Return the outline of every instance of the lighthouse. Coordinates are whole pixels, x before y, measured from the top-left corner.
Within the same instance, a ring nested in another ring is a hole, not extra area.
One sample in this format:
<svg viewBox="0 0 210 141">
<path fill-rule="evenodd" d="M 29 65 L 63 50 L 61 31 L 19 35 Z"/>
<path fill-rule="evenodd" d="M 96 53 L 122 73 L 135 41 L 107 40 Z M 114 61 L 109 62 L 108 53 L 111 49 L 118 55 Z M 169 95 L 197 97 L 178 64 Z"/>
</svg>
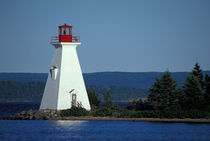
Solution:
<svg viewBox="0 0 210 141">
<path fill-rule="evenodd" d="M 40 108 L 41 109 L 49 109 L 62 110 L 71 108 L 72 106 L 81 107 L 85 108 L 87 110 L 91 110 L 90 105 L 85 85 L 82 73 L 77 54 L 76 49 L 77 46 L 81 44 L 80 42 L 80 38 L 77 36 L 72 36 L 72 26 L 64 24 L 65 25 L 59 26 L 58 32 L 59 30 L 59 36 L 57 37 L 53 37 L 51 43 L 55 48 L 55 51 L 51 66 L 49 70 L 47 81 L 41 103 Z"/>
</svg>

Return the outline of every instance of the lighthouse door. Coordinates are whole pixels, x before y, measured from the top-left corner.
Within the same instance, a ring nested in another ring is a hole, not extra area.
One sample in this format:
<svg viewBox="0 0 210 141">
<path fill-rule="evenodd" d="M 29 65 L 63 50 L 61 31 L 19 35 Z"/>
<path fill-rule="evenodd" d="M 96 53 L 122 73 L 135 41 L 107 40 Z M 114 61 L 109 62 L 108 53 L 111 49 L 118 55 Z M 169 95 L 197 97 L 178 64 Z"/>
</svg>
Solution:
<svg viewBox="0 0 210 141">
<path fill-rule="evenodd" d="M 76 106 L 76 94 L 72 94 L 72 106 Z"/>
</svg>

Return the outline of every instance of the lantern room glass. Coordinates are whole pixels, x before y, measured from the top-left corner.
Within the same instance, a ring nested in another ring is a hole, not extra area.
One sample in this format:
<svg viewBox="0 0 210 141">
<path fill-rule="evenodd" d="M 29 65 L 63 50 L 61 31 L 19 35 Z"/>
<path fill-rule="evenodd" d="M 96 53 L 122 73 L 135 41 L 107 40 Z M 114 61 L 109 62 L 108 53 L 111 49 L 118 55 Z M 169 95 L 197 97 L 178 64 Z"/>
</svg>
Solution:
<svg viewBox="0 0 210 141">
<path fill-rule="evenodd" d="M 64 27 L 60 29 L 60 35 L 71 35 L 71 28 L 66 28 Z"/>
<path fill-rule="evenodd" d="M 69 30 L 69 28 L 66 28 L 66 35 L 70 35 Z"/>
</svg>

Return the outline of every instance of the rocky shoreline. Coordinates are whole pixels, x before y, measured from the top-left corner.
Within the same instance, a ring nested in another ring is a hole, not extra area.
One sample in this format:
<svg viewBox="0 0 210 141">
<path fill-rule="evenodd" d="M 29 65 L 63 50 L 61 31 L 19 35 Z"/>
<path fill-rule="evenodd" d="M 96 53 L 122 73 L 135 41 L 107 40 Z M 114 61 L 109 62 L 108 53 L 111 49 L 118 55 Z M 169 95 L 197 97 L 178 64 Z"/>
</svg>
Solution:
<svg viewBox="0 0 210 141">
<path fill-rule="evenodd" d="M 0 118 L 2 120 L 86 120 L 105 121 L 139 121 L 158 122 L 169 122 L 194 123 L 210 123 L 210 119 L 176 119 L 158 118 L 126 118 L 108 117 L 95 117 L 91 116 L 79 117 L 62 117 L 59 111 L 54 110 L 50 110 L 46 109 L 48 110 L 35 110 L 23 111 L 19 113 L 12 115 L 12 116 Z"/>
<path fill-rule="evenodd" d="M 46 109 L 48 110 L 35 110 L 23 111 L 19 113 L 12 115 L 8 117 L 4 117 L 0 119 L 7 120 L 57 120 L 61 119 L 60 112 L 55 110 L 50 110 Z"/>
</svg>

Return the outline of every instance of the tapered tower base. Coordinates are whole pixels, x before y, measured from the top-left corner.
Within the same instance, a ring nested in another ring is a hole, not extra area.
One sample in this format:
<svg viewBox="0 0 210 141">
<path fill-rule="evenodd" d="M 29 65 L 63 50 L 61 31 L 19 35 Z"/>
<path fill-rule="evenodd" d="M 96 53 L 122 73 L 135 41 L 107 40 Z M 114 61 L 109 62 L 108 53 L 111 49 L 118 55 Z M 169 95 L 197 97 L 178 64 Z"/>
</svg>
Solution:
<svg viewBox="0 0 210 141">
<path fill-rule="evenodd" d="M 78 42 L 59 42 L 57 43 L 53 43 L 51 44 L 55 46 L 55 52 L 54 56 L 50 70 L 45 88 L 43 97 L 41 102 L 40 109 L 52 109 L 59 110 L 68 109 L 74 106 L 82 107 L 88 110 L 91 110 L 88 97 L 86 89 L 81 70 L 76 50 L 77 45 L 78 45 L 82 44 Z"/>
</svg>

